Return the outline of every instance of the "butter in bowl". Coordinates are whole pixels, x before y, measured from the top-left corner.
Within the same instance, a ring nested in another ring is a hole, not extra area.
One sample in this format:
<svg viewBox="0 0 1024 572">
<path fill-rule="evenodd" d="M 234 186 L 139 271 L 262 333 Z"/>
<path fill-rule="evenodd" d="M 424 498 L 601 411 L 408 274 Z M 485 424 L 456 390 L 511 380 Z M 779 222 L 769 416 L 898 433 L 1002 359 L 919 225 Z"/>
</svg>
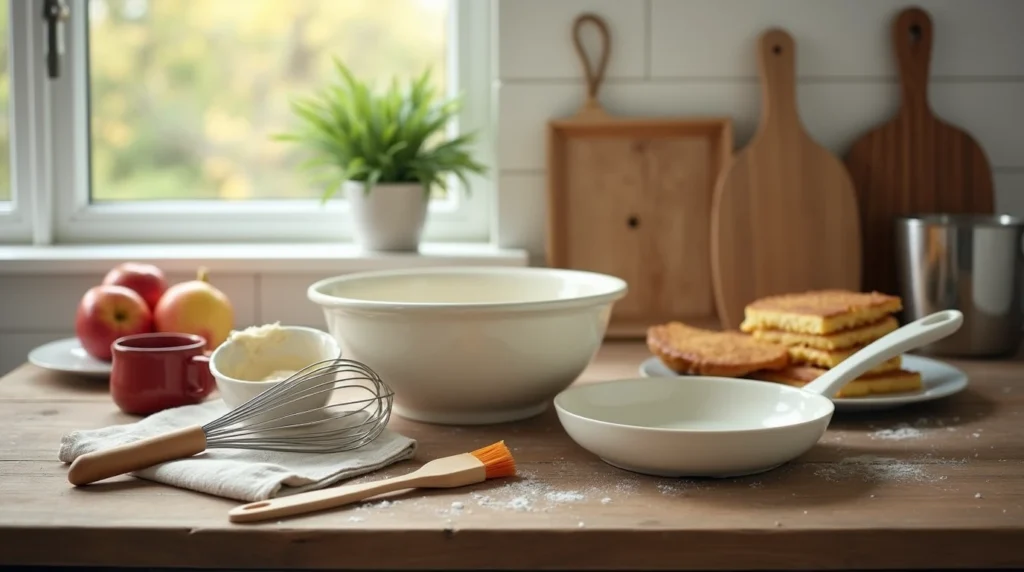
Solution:
<svg viewBox="0 0 1024 572">
<path fill-rule="evenodd" d="M 287 379 L 298 371 L 317 362 L 338 358 L 340 354 L 339 346 L 331 335 L 318 329 L 300 326 L 283 326 L 276 322 L 232 332 L 226 341 L 215 350 L 210 358 L 210 369 L 216 381 L 218 390 L 226 405 L 233 409 Z M 278 415 L 291 413 L 285 408 L 298 412 L 325 407 L 331 396 L 329 392 L 320 392 L 281 407 L 277 412 Z"/>
</svg>

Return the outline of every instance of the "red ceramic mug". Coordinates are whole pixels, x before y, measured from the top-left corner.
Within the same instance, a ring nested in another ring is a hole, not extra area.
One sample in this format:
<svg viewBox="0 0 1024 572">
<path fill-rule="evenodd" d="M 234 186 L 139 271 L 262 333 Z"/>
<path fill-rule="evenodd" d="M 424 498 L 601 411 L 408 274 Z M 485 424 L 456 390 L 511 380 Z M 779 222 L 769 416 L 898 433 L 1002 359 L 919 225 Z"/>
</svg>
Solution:
<svg viewBox="0 0 1024 572">
<path fill-rule="evenodd" d="M 183 333 L 146 333 L 121 337 L 112 343 L 112 369 L 110 379 L 110 391 L 114 402 L 123 411 L 130 414 L 147 415 L 165 409 L 202 402 L 217 385 L 209 367 L 209 355 L 205 352 L 206 340 L 201 336 Z"/>
</svg>

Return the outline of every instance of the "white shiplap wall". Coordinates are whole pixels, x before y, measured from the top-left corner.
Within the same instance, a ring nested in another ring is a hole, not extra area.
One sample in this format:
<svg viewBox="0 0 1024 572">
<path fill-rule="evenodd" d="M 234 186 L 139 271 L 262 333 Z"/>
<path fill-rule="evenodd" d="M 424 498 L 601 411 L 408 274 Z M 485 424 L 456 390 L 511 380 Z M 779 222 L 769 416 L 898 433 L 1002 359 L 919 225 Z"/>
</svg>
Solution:
<svg viewBox="0 0 1024 572">
<path fill-rule="evenodd" d="M 571 43 L 571 23 L 579 12 L 593 12 L 607 20 L 612 37 L 612 54 L 600 99 L 610 113 L 626 115 L 731 115 L 735 121 L 737 147 L 746 144 L 756 127 L 760 102 L 755 53 L 756 38 L 765 28 L 785 27 L 796 40 L 799 102 L 802 118 L 811 135 L 840 156 L 861 133 L 890 117 L 898 107 L 898 85 L 890 41 L 891 20 L 898 11 L 912 3 L 893 0 L 498 0 L 498 61 L 495 84 L 498 107 L 498 156 L 500 163 L 500 205 L 503 211 L 499 240 L 503 246 L 528 247 L 535 258 L 544 254 L 545 172 L 544 128 L 548 119 L 572 114 L 583 100 L 582 72 Z M 931 12 L 935 33 L 932 56 L 930 97 L 935 113 L 973 133 L 987 152 L 995 172 L 998 210 L 1024 216 L 1024 33 L 1024 0 L 921 0 L 915 4 Z"/>
<path fill-rule="evenodd" d="M 612 113 L 628 115 L 730 115 L 736 119 L 737 145 L 745 144 L 756 125 L 759 101 L 754 51 L 756 36 L 768 26 L 785 26 L 797 41 L 800 113 L 811 134 L 840 155 L 856 136 L 894 113 L 898 102 L 895 68 L 889 44 L 890 18 L 906 4 L 892 0 L 496 0 L 497 27 L 494 92 L 497 105 L 499 212 L 498 243 L 508 248 L 528 248 L 537 261 L 543 256 L 545 206 L 544 129 L 547 119 L 574 113 L 582 98 L 582 75 L 569 37 L 572 20 L 580 11 L 596 12 L 609 22 L 614 47 L 601 100 Z M 1024 33 L 1024 0 L 921 0 L 917 4 L 931 12 L 936 31 L 933 50 L 931 99 L 936 113 L 972 132 L 988 152 L 996 173 L 998 210 L 1024 216 Z M 11 276 L 0 273 L 0 375 L 23 361 L 28 350 L 46 341 L 70 335 L 73 310 L 81 293 L 103 273 Z M 237 305 L 239 325 L 276 320 L 322 327 L 322 317 L 305 299 L 305 286 L 326 273 L 219 272 L 214 268 L 214 278 Z M 188 276 L 174 274 L 172 280 L 183 280 Z"/>
</svg>

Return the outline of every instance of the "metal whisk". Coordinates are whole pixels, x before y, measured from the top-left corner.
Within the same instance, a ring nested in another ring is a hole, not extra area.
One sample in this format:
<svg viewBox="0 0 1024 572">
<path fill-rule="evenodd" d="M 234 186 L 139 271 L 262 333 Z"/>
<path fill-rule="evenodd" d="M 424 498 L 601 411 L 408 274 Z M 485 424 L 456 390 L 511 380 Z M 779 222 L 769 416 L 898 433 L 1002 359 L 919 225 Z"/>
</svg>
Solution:
<svg viewBox="0 0 1024 572">
<path fill-rule="evenodd" d="M 384 429 L 390 418 L 394 393 L 374 371 L 364 364 L 348 359 L 336 358 L 315 363 L 297 372 L 285 381 L 262 393 L 228 413 L 204 425 L 207 447 L 273 450 L 277 451 L 330 453 L 358 448 L 374 440 Z"/>
<path fill-rule="evenodd" d="M 253 449 L 292 452 L 330 453 L 356 449 L 370 443 L 380 435 L 390 419 L 394 393 L 375 371 L 360 362 L 339 357 L 311 364 L 275 386 L 225 414 L 201 426 L 192 426 L 105 450 L 90 452 L 75 459 L 68 471 L 69 482 L 78 486 L 149 467 L 159 463 L 191 456 L 213 448 Z"/>
</svg>

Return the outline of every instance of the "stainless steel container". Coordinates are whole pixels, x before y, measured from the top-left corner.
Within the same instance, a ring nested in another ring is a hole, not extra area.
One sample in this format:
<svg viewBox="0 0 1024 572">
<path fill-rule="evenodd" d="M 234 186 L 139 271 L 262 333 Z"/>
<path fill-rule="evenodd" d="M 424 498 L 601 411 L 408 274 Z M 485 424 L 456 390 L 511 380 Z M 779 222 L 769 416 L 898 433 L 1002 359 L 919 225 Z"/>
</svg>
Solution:
<svg viewBox="0 0 1024 572">
<path fill-rule="evenodd" d="M 904 321 L 912 321 L 943 309 L 957 309 L 965 315 L 963 325 L 955 334 L 920 349 L 919 353 L 965 357 L 1001 357 L 1014 354 L 1020 346 L 1024 324 L 1024 244 L 1024 219 L 1003 215 L 924 214 L 896 219 L 897 268 L 904 308 Z"/>
</svg>

